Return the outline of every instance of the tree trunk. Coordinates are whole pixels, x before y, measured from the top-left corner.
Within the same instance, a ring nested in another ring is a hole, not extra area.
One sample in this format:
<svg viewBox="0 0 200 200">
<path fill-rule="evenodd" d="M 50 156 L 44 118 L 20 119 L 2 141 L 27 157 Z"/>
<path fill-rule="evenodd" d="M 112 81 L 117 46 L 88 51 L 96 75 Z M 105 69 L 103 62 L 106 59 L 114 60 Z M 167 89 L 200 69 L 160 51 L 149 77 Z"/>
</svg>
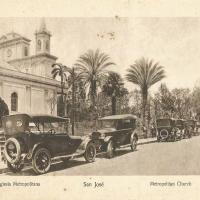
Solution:
<svg viewBox="0 0 200 200">
<path fill-rule="evenodd" d="M 142 92 L 143 105 L 141 106 L 143 106 L 142 111 L 143 125 L 143 127 L 144 125 L 146 129 L 147 128 L 146 117 L 146 109 L 148 96 L 148 92 L 147 88 L 144 88 Z M 146 138 L 147 136 L 147 130 L 145 134 L 146 134 Z"/>
<path fill-rule="evenodd" d="M 74 135 L 74 131 L 75 117 L 75 85 L 74 74 L 72 74 L 72 135 Z M 74 71 L 74 68 L 73 69 Z"/>
<path fill-rule="evenodd" d="M 111 102 L 112 100 L 112 115 L 116 115 L 116 97 L 114 97 L 116 96 L 112 97 Z"/>
</svg>

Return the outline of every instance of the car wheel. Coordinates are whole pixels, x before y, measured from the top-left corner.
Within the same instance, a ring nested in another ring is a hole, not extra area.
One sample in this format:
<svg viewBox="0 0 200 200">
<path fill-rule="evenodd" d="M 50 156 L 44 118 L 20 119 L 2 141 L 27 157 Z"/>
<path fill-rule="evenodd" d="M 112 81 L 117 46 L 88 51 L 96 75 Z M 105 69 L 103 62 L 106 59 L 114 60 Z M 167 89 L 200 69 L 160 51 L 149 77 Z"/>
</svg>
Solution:
<svg viewBox="0 0 200 200">
<path fill-rule="evenodd" d="M 114 141 L 110 140 L 107 145 L 107 151 L 106 152 L 107 158 L 113 158 L 115 149 L 113 143 L 113 142 Z"/>
<path fill-rule="evenodd" d="M 161 141 L 163 142 L 166 141 L 169 136 L 169 133 L 167 129 L 162 129 L 159 133 L 160 142 Z"/>
<path fill-rule="evenodd" d="M 23 169 L 24 165 L 25 164 L 19 163 L 14 164 L 7 162 L 7 165 L 8 169 L 15 173 L 19 172 Z"/>
<path fill-rule="evenodd" d="M 84 155 L 84 159 L 85 157 L 86 162 L 90 163 L 95 161 L 96 155 L 96 148 L 94 144 L 90 142 L 90 143 L 87 144 L 86 149 Z"/>
<path fill-rule="evenodd" d="M 19 141 L 15 138 L 9 138 L 6 142 L 5 144 L 4 153 L 6 160 L 10 163 L 14 164 L 19 162 L 21 154 L 21 147 Z M 12 150 L 9 149 L 9 145 L 10 147 L 12 144 Z"/>
<path fill-rule="evenodd" d="M 49 151 L 45 148 L 38 148 L 34 154 L 32 159 L 32 163 L 33 169 L 34 170 L 36 174 L 43 174 L 49 171 L 51 163 L 51 157 Z"/>
<path fill-rule="evenodd" d="M 131 139 L 131 150 L 134 151 L 136 150 L 137 146 L 137 140 L 136 136 L 133 136 Z"/>
</svg>

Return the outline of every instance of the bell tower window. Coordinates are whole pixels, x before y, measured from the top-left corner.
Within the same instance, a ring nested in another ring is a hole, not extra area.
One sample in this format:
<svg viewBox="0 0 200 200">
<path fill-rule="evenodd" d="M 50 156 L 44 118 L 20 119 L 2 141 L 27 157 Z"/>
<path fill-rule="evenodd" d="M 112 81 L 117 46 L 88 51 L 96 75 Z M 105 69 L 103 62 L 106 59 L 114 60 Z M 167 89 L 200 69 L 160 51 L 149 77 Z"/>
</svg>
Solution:
<svg viewBox="0 0 200 200">
<path fill-rule="evenodd" d="M 41 50 L 41 40 L 38 40 L 37 43 L 38 50 Z"/>
<path fill-rule="evenodd" d="M 17 111 L 18 109 L 18 96 L 16 92 L 13 92 L 11 95 L 11 111 Z"/>
<path fill-rule="evenodd" d="M 24 56 L 28 56 L 28 48 L 26 46 L 24 49 Z"/>
<path fill-rule="evenodd" d="M 46 50 L 49 50 L 49 41 L 47 39 L 46 44 Z"/>
</svg>

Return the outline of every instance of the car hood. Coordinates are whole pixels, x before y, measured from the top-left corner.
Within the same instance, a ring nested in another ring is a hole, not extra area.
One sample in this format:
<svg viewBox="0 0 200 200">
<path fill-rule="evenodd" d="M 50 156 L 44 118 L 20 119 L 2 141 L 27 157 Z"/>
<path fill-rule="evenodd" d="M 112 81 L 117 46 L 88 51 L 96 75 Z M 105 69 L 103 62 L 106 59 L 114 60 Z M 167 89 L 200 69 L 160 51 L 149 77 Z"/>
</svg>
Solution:
<svg viewBox="0 0 200 200">
<path fill-rule="evenodd" d="M 114 128 L 105 128 L 103 129 L 102 129 L 95 131 L 103 134 L 104 133 L 116 131 L 116 129 Z"/>
<path fill-rule="evenodd" d="M 114 128 L 103 128 L 105 129 L 100 129 L 92 132 L 91 134 L 95 134 L 95 133 L 100 135 L 104 135 L 102 134 L 113 132 L 117 130 Z"/>
</svg>

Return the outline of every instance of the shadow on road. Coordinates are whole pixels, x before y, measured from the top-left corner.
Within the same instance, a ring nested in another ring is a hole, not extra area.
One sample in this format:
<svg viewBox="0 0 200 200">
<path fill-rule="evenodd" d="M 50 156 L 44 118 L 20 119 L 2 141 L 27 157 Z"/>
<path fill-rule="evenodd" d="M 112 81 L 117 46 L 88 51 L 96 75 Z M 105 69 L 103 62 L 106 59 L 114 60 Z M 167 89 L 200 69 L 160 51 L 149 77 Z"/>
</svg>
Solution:
<svg viewBox="0 0 200 200">
<path fill-rule="evenodd" d="M 129 153 L 133 153 L 132 152 L 130 149 L 117 149 L 114 153 L 114 157 L 110 159 L 115 159 L 116 158 L 124 155 Z M 101 153 L 103 154 L 99 154 L 97 157 L 97 158 L 104 159 L 108 159 L 106 155 L 106 153 Z M 137 152 L 138 151 L 137 148 L 134 152 Z"/>
<path fill-rule="evenodd" d="M 77 167 L 81 165 L 88 164 L 84 161 L 76 160 L 70 160 L 67 162 L 61 162 L 63 161 L 57 162 L 52 164 L 50 170 L 47 174 L 51 172 L 52 172 L 68 169 L 68 168 Z M 15 176 L 36 176 L 36 175 L 33 170 L 31 166 L 27 166 L 19 173 L 7 172 L 6 175 Z"/>
</svg>

